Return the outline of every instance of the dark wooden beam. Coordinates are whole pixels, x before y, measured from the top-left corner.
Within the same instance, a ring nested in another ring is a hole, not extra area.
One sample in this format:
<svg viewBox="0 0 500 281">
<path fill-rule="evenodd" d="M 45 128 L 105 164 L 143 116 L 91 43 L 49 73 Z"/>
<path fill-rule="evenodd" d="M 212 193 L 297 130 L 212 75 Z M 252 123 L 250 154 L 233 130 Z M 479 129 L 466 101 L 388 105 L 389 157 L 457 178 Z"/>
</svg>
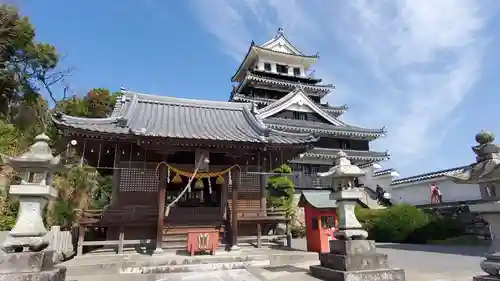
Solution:
<svg viewBox="0 0 500 281">
<path fill-rule="evenodd" d="M 162 248 L 163 236 L 164 223 L 165 217 L 164 212 L 165 206 L 166 184 L 166 179 L 167 173 L 166 166 L 162 164 L 160 171 L 160 176 L 158 184 L 158 218 L 157 223 L 156 246 L 156 250 L 154 251 L 158 251 Z"/>
<path fill-rule="evenodd" d="M 238 200 L 239 178 L 239 171 L 236 171 L 236 169 L 231 170 L 232 176 L 232 201 L 231 218 L 232 224 L 231 222 L 232 230 L 232 246 L 237 248 L 238 244 L 238 215 L 237 211 L 238 207 Z"/>
</svg>

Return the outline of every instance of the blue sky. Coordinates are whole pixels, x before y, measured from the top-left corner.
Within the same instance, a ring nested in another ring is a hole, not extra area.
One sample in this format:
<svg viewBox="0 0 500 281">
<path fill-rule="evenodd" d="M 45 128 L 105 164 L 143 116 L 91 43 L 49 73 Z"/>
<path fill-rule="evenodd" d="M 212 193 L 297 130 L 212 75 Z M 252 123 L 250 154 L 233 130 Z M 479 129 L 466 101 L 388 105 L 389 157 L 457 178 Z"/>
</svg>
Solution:
<svg viewBox="0 0 500 281">
<path fill-rule="evenodd" d="M 230 79 L 246 52 L 251 40 L 261 44 L 274 36 L 277 28 L 282 27 L 289 39 L 305 53 L 312 54 L 319 52 L 321 58 L 315 67 L 317 75 L 338 87 L 326 99 L 332 104 L 348 104 L 349 110 L 342 119 L 354 125 L 379 128 L 386 125 L 388 136 L 372 143 L 372 149 L 388 150 L 393 157 L 382 166 L 395 168 L 404 176 L 471 163 L 475 158 L 469 146 L 474 145 L 474 136 L 481 128 L 500 134 L 499 110 L 500 106 L 499 86 L 500 56 L 494 46 L 498 46 L 500 37 L 498 14 L 500 3 L 493 0 L 382 0 L 378 1 L 360 0 L 338 1 L 316 0 L 122 0 L 52 1 L 17 0 L 23 14 L 28 15 L 35 26 L 38 40 L 54 44 L 65 57 L 63 65 L 75 69 L 74 75 L 67 80 L 74 93 L 85 93 L 89 88 L 102 87 L 117 90 L 122 86 L 134 91 L 190 98 L 227 100 L 231 89 Z"/>
</svg>

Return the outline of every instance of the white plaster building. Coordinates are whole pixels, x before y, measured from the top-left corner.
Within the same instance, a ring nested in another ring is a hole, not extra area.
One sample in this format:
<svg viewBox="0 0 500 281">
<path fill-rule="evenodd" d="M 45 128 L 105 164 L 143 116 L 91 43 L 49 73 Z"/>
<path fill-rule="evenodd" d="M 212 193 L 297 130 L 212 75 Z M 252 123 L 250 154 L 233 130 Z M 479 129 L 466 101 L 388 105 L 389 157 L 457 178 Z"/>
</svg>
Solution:
<svg viewBox="0 0 500 281">
<path fill-rule="evenodd" d="M 379 185 L 386 190 L 388 186 L 390 186 L 394 178 L 399 177 L 399 174 L 393 169 L 383 169 L 381 165 L 377 163 L 373 163 L 369 165 L 361 166 L 362 169 L 366 174 L 358 179 L 360 183 L 374 191 L 376 190 L 376 186 Z"/>
<path fill-rule="evenodd" d="M 399 179 L 393 180 L 390 185 L 382 185 L 387 191 L 391 193 L 393 203 L 407 203 L 413 205 L 423 205 L 430 204 L 430 184 L 435 183 L 440 189 L 443 196 L 443 203 L 449 203 L 481 199 L 481 195 L 479 187 L 477 184 L 456 184 L 447 176 L 453 173 L 458 172 L 464 169 L 464 167 L 457 167 L 449 169 L 423 174 Z"/>
</svg>

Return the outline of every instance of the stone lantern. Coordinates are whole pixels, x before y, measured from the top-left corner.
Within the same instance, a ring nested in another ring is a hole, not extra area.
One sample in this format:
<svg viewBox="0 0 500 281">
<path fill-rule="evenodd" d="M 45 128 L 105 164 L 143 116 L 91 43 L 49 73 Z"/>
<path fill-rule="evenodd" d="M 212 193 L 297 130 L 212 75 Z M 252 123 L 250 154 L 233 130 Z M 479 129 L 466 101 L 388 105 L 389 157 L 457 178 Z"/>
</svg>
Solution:
<svg viewBox="0 0 500 281">
<path fill-rule="evenodd" d="M 43 251 L 49 243 L 44 236 L 47 232 L 42 219 L 42 211 L 48 200 L 55 198 L 57 194 L 56 190 L 51 186 L 53 172 L 62 168 L 59 156 L 54 157 L 48 144 L 50 138 L 44 134 L 36 136 L 34 143 L 27 152 L 17 157 L 10 157 L 1 155 L 2 164 L 12 167 L 15 171 L 21 174 L 22 179 L 20 184 L 10 186 L 9 195 L 19 200 L 20 205 L 16 223 L 7 236 L 2 246 L 3 252 L 0 253 L 0 281 L 7 280 L 36 280 L 59 281 L 65 280 L 66 269 L 62 267 L 54 267 L 56 256 L 55 251 Z M 26 252 L 22 252 L 26 248 L 30 250 Z"/>
<path fill-rule="evenodd" d="M 17 172 L 21 174 L 21 183 L 17 185 L 11 185 L 9 189 L 9 195 L 19 200 L 20 205 L 19 212 L 15 225 L 10 232 L 1 248 L 6 252 L 16 251 L 17 252 L 22 251 L 22 248 L 27 247 L 32 251 L 40 251 L 46 248 L 48 244 L 44 237 L 47 231 L 42 220 L 42 213 L 47 201 L 57 197 L 57 191 L 51 186 L 52 178 L 52 173 L 62 167 L 59 156 L 54 157 L 48 144 L 49 138 L 44 133 L 35 137 L 35 143 L 30 147 L 28 151 L 18 157 L 1 156 L 2 164 L 10 166 Z"/>
<path fill-rule="evenodd" d="M 320 265 L 310 266 L 311 275 L 324 280 L 372 280 L 403 281 L 405 280 L 404 270 L 389 268 L 388 259 L 387 255 L 376 253 L 375 241 L 367 240 L 368 234 L 356 217 L 355 212 L 355 206 L 364 195 L 363 187 L 356 187 L 354 183 L 355 179 L 366 174 L 360 168 L 352 164 L 343 151 L 340 151 L 336 157 L 335 166 L 331 168 L 328 172 L 318 174 L 319 176 L 328 178 L 332 181 L 333 189 L 330 198 L 336 201 L 338 208 L 338 222 L 337 229 L 334 235 L 337 240 L 330 241 L 330 253 L 324 253 L 320 254 Z"/>
<path fill-rule="evenodd" d="M 346 154 L 341 150 L 337 155 L 335 166 L 331 168 L 328 172 L 317 174 L 321 177 L 326 177 L 331 179 L 334 189 L 329 198 L 337 201 L 339 221 L 338 230 L 334 234 L 337 239 L 345 240 L 356 239 L 365 239 L 368 237 L 368 233 L 363 229 L 361 224 L 357 219 L 355 213 L 355 207 L 358 201 L 363 198 L 363 190 L 355 186 L 355 179 L 366 174 L 358 166 L 352 165 Z"/>
<path fill-rule="evenodd" d="M 456 183 L 471 184 L 479 184 L 482 199 L 486 202 L 469 206 L 471 212 L 479 213 L 489 224 L 492 239 L 490 248 L 483 261 L 480 264 L 481 269 L 489 275 L 473 277 L 475 281 L 490 280 L 500 280 L 500 196 L 500 164 L 500 145 L 493 144 L 494 140 L 494 135 L 489 132 L 482 131 L 475 136 L 477 144 L 471 148 L 476 155 L 476 162 L 464 169 L 453 174 L 449 175 Z"/>
</svg>

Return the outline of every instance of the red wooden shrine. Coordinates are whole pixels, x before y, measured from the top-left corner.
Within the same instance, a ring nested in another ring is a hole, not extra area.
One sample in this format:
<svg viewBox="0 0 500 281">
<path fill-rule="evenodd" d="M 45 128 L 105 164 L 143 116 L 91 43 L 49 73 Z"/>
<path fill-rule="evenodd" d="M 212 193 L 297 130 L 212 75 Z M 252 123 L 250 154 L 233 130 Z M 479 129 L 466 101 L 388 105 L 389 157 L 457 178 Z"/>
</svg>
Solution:
<svg viewBox="0 0 500 281">
<path fill-rule="evenodd" d="M 305 215 L 306 229 L 307 250 L 312 252 L 325 253 L 329 252 L 329 241 L 335 239 L 334 235 L 338 221 L 336 213 L 336 201 L 330 199 L 330 191 L 322 191 L 316 190 L 314 191 L 302 191 L 301 197 L 299 202 L 299 206 L 304 208 Z"/>
</svg>

